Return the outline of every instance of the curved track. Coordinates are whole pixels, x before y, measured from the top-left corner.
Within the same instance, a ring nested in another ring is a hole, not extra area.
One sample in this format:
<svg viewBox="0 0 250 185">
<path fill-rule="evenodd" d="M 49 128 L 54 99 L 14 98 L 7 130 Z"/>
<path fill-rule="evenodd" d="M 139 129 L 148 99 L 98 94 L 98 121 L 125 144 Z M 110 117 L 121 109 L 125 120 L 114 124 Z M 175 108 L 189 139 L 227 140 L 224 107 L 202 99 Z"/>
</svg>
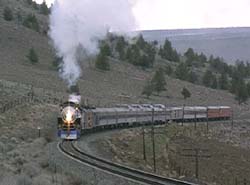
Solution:
<svg viewBox="0 0 250 185">
<path fill-rule="evenodd" d="M 167 178 L 153 174 L 128 167 L 100 158 L 97 157 L 86 153 L 80 150 L 74 143 L 75 142 L 67 141 L 63 141 L 59 143 L 58 142 L 58 146 L 59 150 L 68 156 L 75 160 L 84 164 L 87 164 L 98 169 L 129 180 L 143 184 L 156 185 L 194 185 L 194 184 L 177 180 L 175 179 Z"/>
</svg>

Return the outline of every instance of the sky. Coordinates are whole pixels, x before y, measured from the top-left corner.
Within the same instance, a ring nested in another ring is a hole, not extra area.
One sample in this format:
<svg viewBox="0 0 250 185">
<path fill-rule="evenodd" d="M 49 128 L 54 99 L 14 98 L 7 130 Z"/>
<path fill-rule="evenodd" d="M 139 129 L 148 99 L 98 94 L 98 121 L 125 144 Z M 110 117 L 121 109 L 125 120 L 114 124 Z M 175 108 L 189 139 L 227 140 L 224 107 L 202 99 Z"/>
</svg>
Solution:
<svg viewBox="0 0 250 185">
<path fill-rule="evenodd" d="M 134 14 L 138 25 L 138 30 L 146 30 L 169 29 L 199 28 L 229 27 L 250 27 L 250 0 L 129 0 L 135 2 L 133 9 Z M 49 5 L 54 0 L 46 0 Z M 35 0 L 38 2 L 42 2 L 44 0 Z"/>
</svg>

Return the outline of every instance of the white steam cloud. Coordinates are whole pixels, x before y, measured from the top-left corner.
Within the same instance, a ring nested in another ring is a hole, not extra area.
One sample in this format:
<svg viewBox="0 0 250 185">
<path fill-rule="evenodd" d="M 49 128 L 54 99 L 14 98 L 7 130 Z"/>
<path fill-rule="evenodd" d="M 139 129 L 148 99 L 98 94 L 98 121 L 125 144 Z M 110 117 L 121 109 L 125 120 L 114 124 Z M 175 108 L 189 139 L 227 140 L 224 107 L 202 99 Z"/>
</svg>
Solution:
<svg viewBox="0 0 250 185">
<path fill-rule="evenodd" d="M 82 74 L 78 62 L 78 55 L 79 49 L 84 49 L 89 54 L 94 54 L 98 51 L 97 46 L 98 40 L 106 36 L 107 31 L 124 32 L 135 30 L 135 19 L 132 10 L 132 6 L 129 0 L 56 0 L 52 8 L 52 12 L 50 18 L 50 36 L 52 40 L 58 56 L 63 58 L 60 74 L 63 79 L 70 85 L 74 85 Z"/>
</svg>

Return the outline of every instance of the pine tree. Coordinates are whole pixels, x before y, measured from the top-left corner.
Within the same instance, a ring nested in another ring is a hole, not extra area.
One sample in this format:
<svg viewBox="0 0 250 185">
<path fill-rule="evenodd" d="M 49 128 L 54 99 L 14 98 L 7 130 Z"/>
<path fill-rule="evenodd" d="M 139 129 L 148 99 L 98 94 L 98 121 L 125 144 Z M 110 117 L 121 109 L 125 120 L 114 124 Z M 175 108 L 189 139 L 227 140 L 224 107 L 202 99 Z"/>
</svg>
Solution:
<svg viewBox="0 0 250 185">
<path fill-rule="evenodd" d="M 37 19 L 35 15 L 31 14 L 29 14 L 25 19 L 23 23 L 24 26 L 28 28 L 32 29 L 38 32 L 40 31 L 40 27 Z"/>
<path fill-rule="evenodd" d="M 171 42 L 167 39 L 166 39 L 163 47 L 160 47 L 159 54 L 161 57 L 165 59 L 170 61 L 179 62 L 180 60 L 179 55 L 176 50 L 172 48 L 172 46 Z"/>
<path fill-rule="evenodd" d="M 238 103 L 241 104 L 247 101 L 248 97 L 248 93 L 246 85 L 244 81 L 245 80 L 241 80 L 238 84 L 238 87 L 236 93 L 236 100 L 238 100 Z"/>
<path fill-rule="evenodd" d="M 188 73 L 188 77 L 187 80 L 188 81 L 195 84 L 198 80 L 198 77 L 196 73 L 192 71 Z"/>
<path fill-rule="evenodd" d="M 183 63 L 183 62 L 179 64 L 176 69 L 175 74 L 178 79 L 183 80 L 187 80 L 188 78 L 189 70 L 185 63 Z"/>
<path fill-rule="evenodd" d="M 34 1 L 32 1 L 32 5 L 35 10 L 38 10 L 38 4 Z"/>
<path fill-rule="evenodd" d="M 39 59 L 38 60 L 38 55 L 36 53 L 35 49 L 32 47 L 29 51 L 28 56 L 27 57 L 32 64 L 38 63 Z"/>
<path fill-rule="evenodd" d="M 248 82 L 246 86 L 248 94 L 248 97 L 250 97 L 250 82 Z"/>
<path fill-rule="evenodd" d="M 56 56 L 52 62 L 52 67 L 57 70 L 60 68 L 60 64 L 62 63 L 63 59 L 62 57 L 58 57 Z"/>
<path fill-rule="evenodd" d="M 202 81 L 204 86 L 205 85 L 207 87 L 211 87 L 213 83 L 214 79 L 213 73 L 209 70 L 207 70 L 204 75 Z"/>
<path fill-rule="evenodd" d="M 124 37 L 122 36 L 121 36 L 117 38 L 117 41 L 115 49 L 119 54 L 119 58 L 122 60 L 125 60 L 126 59 L 126 55 L 125 48 L 127 44 L 127 42 L 126 42 Z"/>
<path fill-rule="evenodd" d="M 229 86 L 228 82 L 228 78 L 226 73 L 222 73 L 219 79 L 219 85 L 222 90 L 227 90 Z"/>
<path fill-rule="evenodd" d="M 138 65 L 142 66 L 144 69 L 152 66 L 152 62 L 148 56 L 149 55 L 143 54 L 144 55 L 140 56 L 139 60 Z"/>
<path fill-rule="evenodd" d="M 184 55 L 187 59 L 186 62 L 187 60 L 188 64 L 192 65 L 193 61 L 195 61 L 196 60 L 194 50 L 192 48 L 188 48 L 188 49 L 184 54 Z"/>
<path fill-rule="evenodd" d="M 178 50 L 173 49 L 172 52 L 172 61 L 176 62 L 180 62 L 180 57 L 177 51 Z"/>
<path fill-rule="evenodd" d="M 128 47 L 126 53 L 126 58 L 129 63 L 132 63 L 132 48 L 130 47 Z"/>
<path fill-rule="evenodd" d="M 159 96 L 159 94 L 160 92 L 166 90 L 165 87 L 166 83 L 164 73 L 162 68 L 159 68 L 155 73 L 153 78 L 151 82 L 151 83 L 153 87 L 154 91 L 156 91 Z"/>
<path fill-rule="evenodd" d="M 50 11 L 45 1 L 43 1 L 43 2 L 40 6 L 40 12 L 45 15 L 47 15 L 51 12 Z"/>
<path fill-rule="evenodd" d="M 171 76 L 173 72 L 173 70 L 171 66 L 172 65 L 167 65 L 165 68 L 165 73 L 169 76 Z"/>
<path fill-rule="evenodd" d="M 216 76 L 213 76 L 211 87 L 211 88 L 216 89 L 218 88 L 218 84 Z"/>
<path fill-rule="evenodd" d="M 96 68 L 103 70 L 110 70 L 110 66 L 108 60 L 108 56 L 111 56 L 111 49 L 109 45 L 105 41 L 101 41 L 99 44 L 99 49 L 100 49 L 99 53 L 96 58 L 95 64 Z"/>
<path fill-rule="evenodd" d="M 138 65 L 142 64 L 140 63 L 141 59 L 140 61 L 141 57 L 140 50 L 135 44 L 131 45 L 127 50 L 127 57 L 126 57 L 128 60 L 128 62 L 134 65 Z"/>
<path fill-rule="evenodd" d="M 13 15 L 12 11 L 9 7 L 5 7 L 4 10 L 3 15 L 5 20 L 8 21 L 12 21 L 13 19 Z"/>
<path fill-rule="evenodd" d="M 164 58 L 170 60 L 171 62 L 172 58 L 172 50 L 173 50 L 171 42 L 167 39 L 166 38 L 163 48 L 164 53 L 163 54 Z"/>
<path fill-rule="evenodd" d="M 238 84 L 240 84 L 243 79 L 241 75 L 240 75 L 238 71 L 234 71 L 232 75 L 231 85 L 230 88 L 230 92 L 236 94 L 238 88 Z"/>
<path fill-rule="evenodd" d="M 204 64 L 205 63 L 207 62 L 207 58 L 205 54 L 203 53 L 202 52 L 199 56 L 199 61 Z"/>
<path fill-rule="evenodd" d="M 100 69 L 105 71 L 110 70 L 110 67 L 107 56 L 106 56 L 101 53 L 100 52 L 97 56 L 95 64 L 96 68 Z"/>
<path fill-rule="evenodd" d="M 214 61 L 214 56 L 212 55 L 210 55 L 209 60 L 208 62 L 211 63 Z"/>
<path fill-rule="evenodd" d="M 182 93 L 182 94 L 185 100 L 186 99 L 188 98 L 191 97 L 191 94 L 188 89 L 184 87 L 181 93 Z"/>
<path fill-rule="evenodd" d="M 243 61 L 237 60 L 236 63 L 236 69 L 238 73 L 239 73 L 242 78 L 246 78 L 247 74 L 245 63 Z"/>
<path fill-rule="evenodd" d="M 145 56 L 147 57 L 147 62 L 142 66 L 147 67 L 153 67 L 154 61 L 155 61 L 156 51 L 157 50 L 154 44 L 152 43 L 146 43 L 146 45 L 143 51 Z"/>
<path fill-rule="evenodd" d="M 139 37 L 140 38 L 134 38 L 136 39 L 136 43 L 131 45 L 127 48 L 126 55 L 125 57 L 128 62 L 132 64 L 137 66 L 141 66 L 144 68 L 154 67 L 153 66 L 153 64 L 155 60 L 156 50 L 155 46 L 151 43 L 146 42 L 142 36 L 141 34 Z M 124 55 L 125 51 L 125 46 L 123 41 L 121 39 L 121 43 L 117 42 L 116 51 L 118 51 L 120 53 L 120 58 L 124 58 L 122 57 Z"/>
<path fill-rule="evenodd" d="M 153 87 L 151 83 L 149 82 L 151 81 L 147 81 L 147 82 L 143 89 L 142 94 L 143 95 L 144 95 L 148 98 L 152 95 L 153 91 Z"/>
<path fill-rule="evenodd" d="M 155 40 L 151 43 L 155 46 L 159 45 L 158 44 L 158 41 L 156 40 Z"/>
<path fill-rule="evenodd" d="M 137 40 L 136 44 L 139 48 L 143 50 L 143 48 L 144 50 L 147 44 L 142 35 L 143 34 L 140 34 Z"/>
<path fill-rule="evenodd" d="M 103 43 L 100 47 L 101 53 L 106 56 L 111 56 L 111 49 L 109 45 L 107 43 Z"/>
</svg>

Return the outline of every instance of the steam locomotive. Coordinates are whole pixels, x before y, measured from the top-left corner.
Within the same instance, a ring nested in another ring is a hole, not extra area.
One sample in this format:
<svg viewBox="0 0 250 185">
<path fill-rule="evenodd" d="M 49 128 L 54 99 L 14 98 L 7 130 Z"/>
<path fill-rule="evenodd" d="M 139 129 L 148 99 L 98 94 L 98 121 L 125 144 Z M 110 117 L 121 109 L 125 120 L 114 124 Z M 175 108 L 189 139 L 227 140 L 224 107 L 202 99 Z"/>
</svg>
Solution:
<svg viewBox="0 0 250 185">
<path fill-rule="evenodd" d="M 61 113 L 58 119 L 58 136 L 63 139 L 71 140 L 75 140 L 79 138 L 82 131 L 86 131 L 94 129 L 99 129 L 119 127 L 125 127 L 143 124 L 152 124 L 150 123 L 159 124 L 166 123 L 170 121 L 179 122 L 207 121 L 226 120 L 230 119 L 232 116 L 232 111 L 231 107 L 225 106 L 211 106 L 207 107 L 199 106 L 171 107 L 167 107 L 163 105 L 159 104 L 141 104 L 143 105 L 135 104 L 130 105 L 124 104 L 120 104 L 113 108 L 96 108 L 84 107 L 80 105 L 81 101 L 81 96 L 77 94 L 73 94 L 69 96 L 69 100 L 61 105 Z"/>
<path fill-rule="evenodd" d="M 70 94 L 68 101 L 62 104 L 61 105 L 61 113 L 59 117 L 58 118 L 58 136 L 63 139 L 66 139 L 75 140 L 79 138 L 81 133 L 82 127 L 82 123 L 81 125 L 83 111 L 80 105 L 81 100 L 81 96 L 76 94 L 72 94 L 71 96 Z"/>
</svg>

